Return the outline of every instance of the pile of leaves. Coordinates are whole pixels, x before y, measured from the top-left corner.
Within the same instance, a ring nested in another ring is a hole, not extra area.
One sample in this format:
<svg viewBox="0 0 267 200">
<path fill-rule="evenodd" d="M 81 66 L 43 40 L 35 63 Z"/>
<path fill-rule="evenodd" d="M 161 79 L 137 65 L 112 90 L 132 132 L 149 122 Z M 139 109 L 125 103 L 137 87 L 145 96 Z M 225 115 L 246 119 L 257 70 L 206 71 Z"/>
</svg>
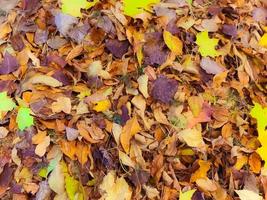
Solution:
<svg viewBox="0 0 267 200">
<path fill-rule="evenodd" d="M 43 200 L 92 200 L 96 199 L 117 200 L 144 199 L 179 200 L 267 200 L 267 13 L 267 0 L 141 0 L 0 0 L 0 199 L 24 200 L 28 199 Z"/>
</svg>

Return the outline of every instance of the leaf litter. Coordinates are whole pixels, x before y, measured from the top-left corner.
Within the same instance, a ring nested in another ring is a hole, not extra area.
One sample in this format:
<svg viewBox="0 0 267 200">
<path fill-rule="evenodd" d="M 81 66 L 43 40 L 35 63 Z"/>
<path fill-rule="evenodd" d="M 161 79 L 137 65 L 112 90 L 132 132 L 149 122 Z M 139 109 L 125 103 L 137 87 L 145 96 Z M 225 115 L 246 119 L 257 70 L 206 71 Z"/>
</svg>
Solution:
<svg viewBox="0 0 267 200">
<path fill-rule="evenodd" d="M 0 0 L 0 149 L 0 199 L 75 200 L 97 199 L 116 200 L 140 199 L 221 200 L 239 199 L 244 200 L 267 200 L 267 138 L 267 83 L 266 78 L 267 56 L 267 2 L 263 0 L 222 0 L 218 1 L 198 0 L 122 0 L 118 1 L 56 0 L 45 1 L 31 0 Z"/>
</svg>

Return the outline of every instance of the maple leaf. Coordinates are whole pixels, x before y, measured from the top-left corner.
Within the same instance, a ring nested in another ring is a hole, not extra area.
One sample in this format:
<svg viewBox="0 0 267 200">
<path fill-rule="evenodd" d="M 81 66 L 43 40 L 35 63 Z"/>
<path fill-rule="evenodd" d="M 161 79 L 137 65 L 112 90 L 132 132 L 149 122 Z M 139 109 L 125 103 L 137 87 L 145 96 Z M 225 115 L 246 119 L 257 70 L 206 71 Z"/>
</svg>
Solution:
<svg viewBox="0 0 267 200">
<path fill-rule="evenodd" d="M 196 43 L 199 47 L 199 51 L 201 55 L 205 57 L 206 56 L 215 57 L 219 55 L 219 53 L 215 48 L 215 47 L 218 43 L 219 39 L 210 39 L 207 31 L 203 31 L 203 32 L 198 33 L 196 37 Z"/>
<path fill-rule="evenodd" d="M 258 138 L 261 144 L 261 147 L 257 149 L 257 152 L 265 162 L 264 168 L 267 169 L 267 153 L 266 155 L 267 147 L 267 139 L 266 141 L 267 131 L 266 129 L 267 125 L 267 107 L 265 108 L 263 108 L 260 104 L 256 103 L 254 103 L 254 107 L 251 109 L 250 114 L 251 116 L 257 120 L 257 124 Z"/>
<path fill-rule="evenodd" d="M 101 199 L 112 200 L 130 200 L 132 195 L 132 193 L 131 189 L 123 177 L 117 178 L 119 177 L 116 177 L 115 171 L 111 171 L 104 177 L 103 181 L 100 186 L 100 190 L 101 190 L 103 194 Z"/>
<path fill-rule="evenodd" d="M 81 17 L 81 9 L 88 9 L 94 6 L 100 0 L 94 0 L 93 2 L 89 2 L 85 0 L 62 0 L 62 7 L 61 9 L 63 13 L 71 15 L 75 17 Z"/>
<path fill-rule="evenodd" d="M 18 125 L 19 130 L 23 131 L 24 129 L 29 127 L 33 125 L 33 118 L 30 114 L 31 111 L 30 108 L 24 107 L 20 107 L 18 111 L 17 118 L 16 116 L 16 121 Z"/>
<path fill-rule="evenodd" d="M 140 14 L 144 13 L 145 11 L 146 10 L 151 11 L 151 8 L 150 8 L 152 4 L 155 4 L 160 2 L 160 0 L 123 0 L 123 10 L 125 15 L 129 16 L 134 18 L 135 17 Z"/>
</svg>

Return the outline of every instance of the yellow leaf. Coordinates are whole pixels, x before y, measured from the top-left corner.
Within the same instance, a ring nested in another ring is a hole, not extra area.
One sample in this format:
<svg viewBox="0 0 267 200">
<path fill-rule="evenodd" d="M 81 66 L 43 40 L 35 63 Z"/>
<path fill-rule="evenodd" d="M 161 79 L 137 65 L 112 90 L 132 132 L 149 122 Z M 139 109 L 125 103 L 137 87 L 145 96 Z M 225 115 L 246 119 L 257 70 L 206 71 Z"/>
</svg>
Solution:
<svg viewBox="0 0 267 200">
<path fill-rule="evenodd" d="M 123 177 L 117 178 L 115 174 L 115 171 L 111 171 L 104 177 L 103 181 L 100 186 L 101 194 L 102 192 L 102 198 L 100 199 L 111 200 L 130 200 L 132 195 L 132 193 L 131 189 Z"/>
<path fill-rule="evenodd" d="M 206 178 L 207 178 L 207 172 L 209 171 L 210 167 L 210 162 L 201 160 L 198 161 L 199 167 L 200 168 L 196 170 L 192 175 L 190 180 L 191 182 L 195 182 L 197 179 Z"/>
<path fill-rule="evenodd" d="M 137 120 L 137 118 L 135 115 L 134 117 L 127 121 L 124 127 L 123 128 L 120 138 L 120 141 L 122 146 L 126 153 L 129 153 L 130 147 L 130 142 L 131 138 L 141 130 L 141 128 Z"/>
<path fill-rule="evenodd" d="M 121 151 L 119 151 L 119 158 L 123 165 L 129 166 L 130 167 L 135 168 L 135 164 L 128 155 Z"/>
<path fill-rule="evenodd" d="M 183 51 L 183 42 L 177 37 L 173 35 L 169 32 L 165 30 L 163 33 L 163 37 L 165 42 L 167 46 L 171 51 L 177 55 L 182 55 Z"/>
<path fill-rule="evenodd" d="M 242 155 L 238 155 L 237 158 L 237 160 L 234 167 L 238 170 L 239 170 L 246 164 L 247 164 L 248 159 L 247 156 Z"/>
<path fill-rule="evenodd" d="M 188 103 L 190 108 L 193 113 L 194 116 L 197 117 L 201 111 L 202 107 L 203 101 L 199 96 L 192 96 L 188 98 Z"/>
<path fill-rule="evenodd" d="M 123 0 L 123 8 L 124 14 L 131 17 L 135 17 L 140 14 L 144 13 L 146 10 L 151 11 L 150 7 L 151 7 L 152 4 L 155 4 L 160 2 L 160 0 Z"/>
<path fill-rule="evenodd" d="M 219 40 L 217 39 L 213 39 L 209 38 L 208 33 L 207 31 L 203 31 L 205 32 L 201 32 L 196 35 L 196 43 L 199 47 L 199 51 L 201 55 L 205 57 L 206 56 L 215 57 L 219 55 L 219 54 L 215 48 L 218 43 Z"/>
<path fill-rule="evenodd" d="M 204 146 L 204 143 L 201 132 L 199 130 L 195 129 L 186 129 L 180 132 L 179 133 L 179 139 L 185 141 L 188 146 L 192 147 L 196 147 L 200 148 Z"/>
<path fill-rule="evenodd" d="M 254 103 L 254 106 L 250 113 L 251 116 L 257 120 L 257 127 L 258 135 L 258 139 L 261 144 L 261 147 L 257 149 L 257 152 L 260 156 L 263 161 L 265 161 L 264 168 L 267 169 L 267 153 L 266 155 L 267 147 L 267 142 L 266 138 L 267 134 L 267 130 L 265 129 L 267 125 L 267 108 L 263 108 L 260 104 L 256 103 Z"/>
<path fill-rule="evenodd" d="M 193 195 L 194 194 L 196 190 L 194 188 L 193 190 L 189 190 L 185 192 L 184 193 L 180 192 L 179 200 L 191 200 Z"/>
<path fill-rule="evenodd" d="M 259 43 L 259 45 L 265 48 L 267 48 L 267 33 L 266 33 L 260 38 Z"/>
<path fill-rule="evenodd" d="M 262 198 L 260 195 L 253 191 L 247 190 L 235 190 L 236 194 L 237 193 L 241 200 L 263 200 L 263 196 Z"/>
<path fill-rule="evenodd" d="M 61 0 L 62 4 L 62 8 L 61 8 L 63 13 L 71 15 L 75 17 L 81 17 L 81 9 L 88 9 L 94 6 L 100 0 L 94 0 L 93 2 L 89 2 L 86 0 Z"/>
<path fill-rule="evenodd" d="M 93 109 L 98 112 L 103 112 L 109 110 L 111 106 L 111 104 L 109 100 L 103 100 L 96 103 L 98 104 L 94 106 Z"/>
</svg>

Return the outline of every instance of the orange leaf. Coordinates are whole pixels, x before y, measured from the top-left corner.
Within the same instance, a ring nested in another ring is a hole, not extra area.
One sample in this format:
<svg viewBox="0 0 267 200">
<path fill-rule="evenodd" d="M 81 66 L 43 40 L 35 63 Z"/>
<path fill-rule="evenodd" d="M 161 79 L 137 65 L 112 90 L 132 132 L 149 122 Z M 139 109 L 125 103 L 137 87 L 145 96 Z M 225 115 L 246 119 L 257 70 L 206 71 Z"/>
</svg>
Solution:
<svg viewBox="0 0 267 200">
<path fill-rule="evenodd" d="M 79 162 L 83 165 L 88 161 L 88 157 L 90 152 L 89 146 L 87 145 L 85 145 L 79 142 L 78 144 L 77 142 L 76 155 L 77 157 Z"/>
<path fill-rule="evenodd" d="M 210 162 L 201 160 L 199 160 L 198 163 L 200 167 L 193 173 L 190 180 L 191 182 L 195 182 L 198 179 L 202 178 L 206 178 L 207 176 L 207 172 L 209 171 L 210 167 Z"/>
<path fill-rule="evenodd" d="M 129 153 L 130 147 L 130 141 L 133 136 L 141 130 L 141 128 L 137 120 L 137 118 L 135 115 L 134 117 L 127 121 L 126 125 L 123 128 L 120 139 L 122 146 L 126 153 Z"/>
<path fill-rule="evenodd" d="M 74 141 L 69 142 L 65 140 L 61 140 L 63 141 L 60 141 L 60 146 L 63 153 L 68 156 L 71 160 L 75 160 L 76 148 L 76 142 Z"/>
</svg>

